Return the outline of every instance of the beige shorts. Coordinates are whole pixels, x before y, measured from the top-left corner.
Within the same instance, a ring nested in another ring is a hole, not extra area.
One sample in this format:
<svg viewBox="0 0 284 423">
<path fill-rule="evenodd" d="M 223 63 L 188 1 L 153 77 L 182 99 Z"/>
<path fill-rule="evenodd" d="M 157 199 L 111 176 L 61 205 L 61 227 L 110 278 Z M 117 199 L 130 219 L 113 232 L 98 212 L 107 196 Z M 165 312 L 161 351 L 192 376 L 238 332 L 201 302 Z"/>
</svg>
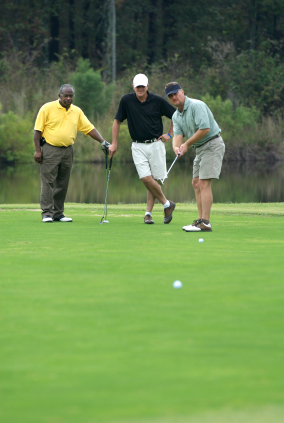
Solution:
<svg viewBox="0 0 284 423">
<path fill-rule="evenodd" d="M 161 141 L 157 141 L 152 143 L 147 144 L 141 143 L 137 143 L 133 142 L 131 147 L 133 160 L 140 179 L 152 175 L 154 179 L 163 179 L 166 175 L 167 171 L 166 166 L 166 151 L 164 143 Z"/>
<path fill-rule="evenodd" d="M 221 171 L 222 163 L 225 151 L 225 145 L 221 136 L 217 138 L 209 141 L 200 147 L 196 148 L 196 156 L 193 163 L 193 178 L 206 179 L 219 179 Z"/>
</svg>

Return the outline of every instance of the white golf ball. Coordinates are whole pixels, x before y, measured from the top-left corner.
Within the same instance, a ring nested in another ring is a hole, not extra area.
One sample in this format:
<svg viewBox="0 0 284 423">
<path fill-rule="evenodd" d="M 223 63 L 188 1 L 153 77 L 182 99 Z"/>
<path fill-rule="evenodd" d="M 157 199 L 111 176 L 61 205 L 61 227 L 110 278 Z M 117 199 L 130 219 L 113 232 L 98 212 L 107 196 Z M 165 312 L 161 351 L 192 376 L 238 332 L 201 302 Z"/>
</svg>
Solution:
<svg viewBox="0 0 284 423">
<path fill-rule="evenodd" d="M 182 282 L 177 280 L 173 283 L 173 287 L 176 289 L 178 289 L 182 288 Z"/>
<path fill-rule="evenodd" d="M 204 241 L 201 237 L 199 240 L 200 243 L 204 242 Z"/>
</svg>

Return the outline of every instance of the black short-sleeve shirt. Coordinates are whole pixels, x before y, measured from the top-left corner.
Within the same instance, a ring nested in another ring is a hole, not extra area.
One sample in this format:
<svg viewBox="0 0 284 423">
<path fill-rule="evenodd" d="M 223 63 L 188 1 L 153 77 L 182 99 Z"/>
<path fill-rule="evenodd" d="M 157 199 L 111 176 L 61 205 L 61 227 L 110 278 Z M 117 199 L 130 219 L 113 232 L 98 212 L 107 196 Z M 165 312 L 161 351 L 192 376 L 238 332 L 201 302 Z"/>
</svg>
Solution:
<svg viewBox="0 0 284 423">
<path fill-rule="evenodd" d="M 130 136 L 134 140 L 142 141 L 160 137 L 163 133 L 162 115 L 171 119 L 176 109 L 164 99 L 157 95 L 148 92 L 147 98 L 145 102 L 140 102 L 137 98 L 135 93 L 131 93 L 124 95 L 121 99 L 115 118 L 121 122 L 127 119 Z"/>
</svg>

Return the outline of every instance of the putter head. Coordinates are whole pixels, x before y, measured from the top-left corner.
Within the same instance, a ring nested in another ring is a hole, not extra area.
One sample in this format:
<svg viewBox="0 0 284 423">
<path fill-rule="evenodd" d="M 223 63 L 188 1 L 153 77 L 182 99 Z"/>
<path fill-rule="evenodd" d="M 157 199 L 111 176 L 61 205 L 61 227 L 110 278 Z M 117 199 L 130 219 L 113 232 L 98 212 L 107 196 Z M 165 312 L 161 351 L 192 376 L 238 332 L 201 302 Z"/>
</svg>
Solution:
<svg viewBox="0 0 284 423">
<path fill-rule="evenodd" d="M 99 224 L 102 225 L 103 223 L 103 221 L 100 221 Z"/>
</svg>

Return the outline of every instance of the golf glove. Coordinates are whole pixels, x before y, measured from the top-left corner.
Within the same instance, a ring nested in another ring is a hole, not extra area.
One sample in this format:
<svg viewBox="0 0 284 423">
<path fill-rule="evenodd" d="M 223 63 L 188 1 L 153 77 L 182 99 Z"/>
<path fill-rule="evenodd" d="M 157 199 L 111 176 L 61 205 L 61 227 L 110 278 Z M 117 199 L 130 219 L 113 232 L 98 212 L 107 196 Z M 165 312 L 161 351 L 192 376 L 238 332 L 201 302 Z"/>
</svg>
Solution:
<svg viewBox="0 0 284 423">
<path fill-rule="evenodd" d="M 103 142 L 101 144 L 102 151 L 107 155 L 109 154 L 109 149 L 110 143 L 106 142 L 108 141 L 103 140 Z"/>
</svg>

